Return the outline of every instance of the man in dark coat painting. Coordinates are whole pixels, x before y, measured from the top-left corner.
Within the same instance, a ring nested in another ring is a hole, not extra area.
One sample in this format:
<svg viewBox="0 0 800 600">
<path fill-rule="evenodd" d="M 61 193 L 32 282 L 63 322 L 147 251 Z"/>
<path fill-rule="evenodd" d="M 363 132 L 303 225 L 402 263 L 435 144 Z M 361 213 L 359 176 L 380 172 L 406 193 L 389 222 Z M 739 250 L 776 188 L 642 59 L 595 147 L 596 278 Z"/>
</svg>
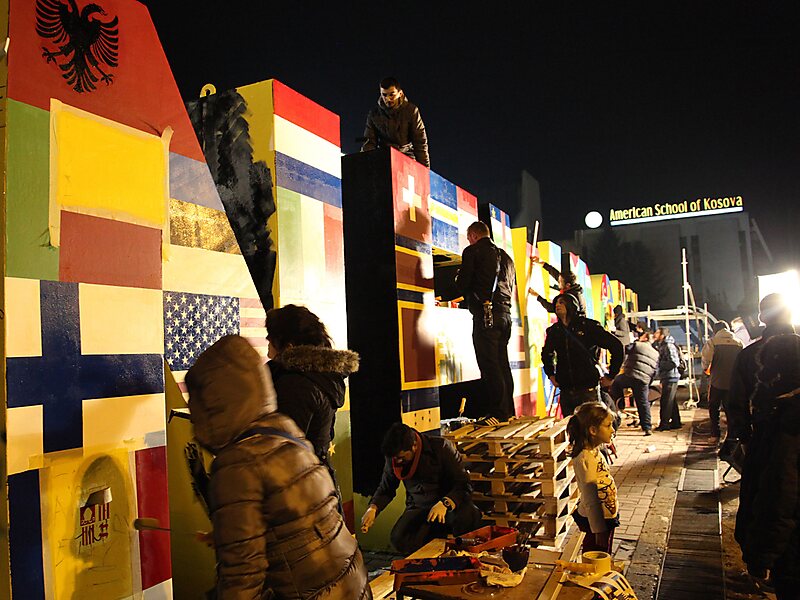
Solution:
<svg viewBox="0 0 800 600">
<path fill-rule="evenodd" d="M 491 239 L 489 227 L 479 220 L 468 226 L 467 237 L 469 244 L 462 253 L 462 263 L 456 278 L 455 285 L 459 293 L 466 301 L 473 318 L 472 338 L 477 362 L 489 401 L 489 416 L 504 422 L 515 415 L 513 390 L 514 384 L 508 356 L 508 345 L 511 334 L 511 300 L 516 279 L 513 260 L 504 250 L 496 246 Z"/>
<path fill-rule="evenodd" d="M 390 77 L 380 81 L 380 95 L 377 107 L 372 109 L 368 114 L 364 136 L 365 140 L 360 151 L 367 151 L 385 147 L 393 147 L 422 164 L 430 168 L 427 137 L 425 127 L 418 108 L 407 99 L 397 80 Z"/>
<path fill-rule="evenodd" d="M 383 441 L 381 449 L 386 459 L 381 481 L 370 501 L 369 506 L 361 521 L 362 531 L 366 533 L 372 526 L 378 513 L 386 507 L 394 497 L 401 480 L 406 488 L 406 509 L 396 523 L 391 533 L 391 543 L 398 551 L 406 555 L 411 554 L 436 537 L 445 537 L 449 534 L 460 535 L 477 528 L 481 520 L 481 513 L 470 499 L 471 487 L 468 474 L 462 465 L 460 456 L 453 445 L 443 438 L 421 434 L 405 424 L 395 423 L 388 431 Z"/>
</svg>

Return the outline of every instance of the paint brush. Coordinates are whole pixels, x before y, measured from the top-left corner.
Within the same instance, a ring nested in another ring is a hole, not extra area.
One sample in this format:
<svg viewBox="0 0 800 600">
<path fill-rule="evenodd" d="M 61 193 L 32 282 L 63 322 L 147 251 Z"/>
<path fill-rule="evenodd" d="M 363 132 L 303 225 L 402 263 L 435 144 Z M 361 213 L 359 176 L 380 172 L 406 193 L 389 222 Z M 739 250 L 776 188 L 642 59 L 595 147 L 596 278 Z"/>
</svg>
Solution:
<svg viewBox="0 0 800 600">
<path fill-rule="evenodd" d="M 157 518 L 138 518 L 133 521 L 133 527 L 138 531 L 147 531 L 151 530 L 162 531 L 170 532 L 172 529 L 161 527 L 160 522 Z"/>
<path fill-rule="evenodd" d="M 178 531 L 167 528 L 161 526 L 160 521 L 156 518 L 151 518 L 145 517 L 143 518 L 138 518 L 133 521 L 133 527 L 138 531 L 160 531 L 173 533 L 183 535 L 191 535 L 198 541 L 212 548 L 213 548 L 213 540 L 211 532 L 198 531 L 194 532 L 184 531 Z"/>
</svg>

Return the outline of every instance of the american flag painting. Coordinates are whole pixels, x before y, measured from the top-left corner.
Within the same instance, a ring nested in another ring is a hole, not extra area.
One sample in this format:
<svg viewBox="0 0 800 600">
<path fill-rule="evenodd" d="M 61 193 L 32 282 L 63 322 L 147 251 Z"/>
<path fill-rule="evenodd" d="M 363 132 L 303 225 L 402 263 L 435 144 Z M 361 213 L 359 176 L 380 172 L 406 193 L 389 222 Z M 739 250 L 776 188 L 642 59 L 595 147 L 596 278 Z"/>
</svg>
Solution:
<svg viewBox="0 0 800 600">
<path fill-rule="evenodd" d="M 233 297 L 174 292 L 164 292 L 165 358 L 171 370 L 188 370 L 199 354 L 216 341 L 225 335 L 240 334 L 240 303 L 238 298 Z"/>
<path fill-rule="evenodd" d="M 266 358 L 267 345 L 265 325 L 265 312 L 259 299 L 170 291 L 164 291 L 164 331 L 165 359 L 185 399 L 187 395 L 184 379 L 186 373 L 201 353 L 219 339 L 227 335 L 238 334 L 246 337 L 255 348 Z"/>
</svg>

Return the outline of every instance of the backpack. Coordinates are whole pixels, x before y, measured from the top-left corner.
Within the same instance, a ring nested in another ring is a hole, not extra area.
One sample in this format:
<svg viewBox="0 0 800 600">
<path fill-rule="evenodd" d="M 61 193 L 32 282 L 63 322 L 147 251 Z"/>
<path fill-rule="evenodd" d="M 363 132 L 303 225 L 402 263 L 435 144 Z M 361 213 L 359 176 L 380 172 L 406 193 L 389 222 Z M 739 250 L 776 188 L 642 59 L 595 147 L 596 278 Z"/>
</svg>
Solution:
<svg viewBox="0 0 800 600">
<path fill-rule="evenodd" d="M 678 355 L 679 359 L 679 363 L 677 366 L 678 373 L 680 378 L 683 379 L 688 372 L 688 364 L 683 354 L 676 344 L 676 348 Z"/>
</svg>

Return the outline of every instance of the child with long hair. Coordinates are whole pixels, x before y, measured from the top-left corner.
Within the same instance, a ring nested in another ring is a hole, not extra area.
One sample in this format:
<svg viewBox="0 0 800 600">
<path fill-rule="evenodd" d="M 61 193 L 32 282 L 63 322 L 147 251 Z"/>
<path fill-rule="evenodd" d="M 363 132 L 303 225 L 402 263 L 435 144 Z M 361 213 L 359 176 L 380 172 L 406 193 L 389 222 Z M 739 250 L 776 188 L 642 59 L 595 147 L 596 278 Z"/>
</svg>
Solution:
<svg viewBox="0 0 800 600">
<path fill-rule="evenodd" d="M 611 553 L 614 531 L 619 524 L 616 485 L 609 469 L 609 464 L 601 450 L 601 446 L 611 442 L 614 431 L 614 414 L 601 402 L 588 402 L 579 405 L 566 427 L 571 445 L 572 464 L 579 487 L 580 499 L 578 506 L 573 516 L 580 530 L 586 534 L 583 544 L 583 551 L 602 551 Z"/>
</svg>

